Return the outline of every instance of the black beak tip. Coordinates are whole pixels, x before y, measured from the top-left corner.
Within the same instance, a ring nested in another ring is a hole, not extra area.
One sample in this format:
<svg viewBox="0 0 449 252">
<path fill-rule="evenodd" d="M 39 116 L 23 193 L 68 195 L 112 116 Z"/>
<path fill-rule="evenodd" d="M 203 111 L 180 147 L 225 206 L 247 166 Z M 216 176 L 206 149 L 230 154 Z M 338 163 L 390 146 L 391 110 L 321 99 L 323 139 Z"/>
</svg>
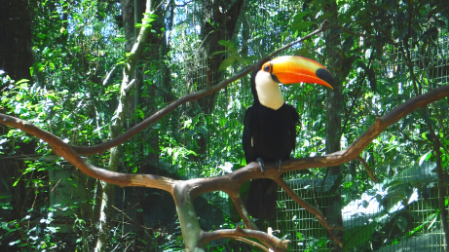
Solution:
<svg viewBox="0 0 449 252">
<path fill-rule="evenodd" d="M 321 79 L 328 83 L 329 84 L 333 87 L 334 87 L 335 83 L 333 78 L 331 74 L 326 70 L 322 68 L 321 68 L 316 71 L 316 76 Z"/>
</svg>

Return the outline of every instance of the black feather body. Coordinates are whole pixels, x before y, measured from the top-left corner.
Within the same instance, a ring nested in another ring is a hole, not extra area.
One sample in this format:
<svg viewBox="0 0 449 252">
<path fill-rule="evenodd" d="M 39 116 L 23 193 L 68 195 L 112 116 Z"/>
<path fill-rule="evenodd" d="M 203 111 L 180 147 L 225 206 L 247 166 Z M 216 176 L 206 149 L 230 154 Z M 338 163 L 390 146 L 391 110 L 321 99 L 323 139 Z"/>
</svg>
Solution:
<svg viewBox="0 0 449 252">
<path fill-rule="evenodd" d="M 284 103 L 279 109 L 275 110 L 264 106 L 256 101 L 247 111 L 245 116 L 243 138 L 243 146 L 247 163 L 255 161 L 260 157 L 264 163 L 284 161 L 289 159 L 291 154 L 295 147 L 296 139 L 296 126 L 299 120 L 299 115 L 294 107 Z M 268 219 L 274 217 L 276 213 L 276 189 L 277 185 L 272 179 L 255 179 L 251 181 L 247 205 L 248 213 L 256 218 L 263 219 Z"/>
</svg>

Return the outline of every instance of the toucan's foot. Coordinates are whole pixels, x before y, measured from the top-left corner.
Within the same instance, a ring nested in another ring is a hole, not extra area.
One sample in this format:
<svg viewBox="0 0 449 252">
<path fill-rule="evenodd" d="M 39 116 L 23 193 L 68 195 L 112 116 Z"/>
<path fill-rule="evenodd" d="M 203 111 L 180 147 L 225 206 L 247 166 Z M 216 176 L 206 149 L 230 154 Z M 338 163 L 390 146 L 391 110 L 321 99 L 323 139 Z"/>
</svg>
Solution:
<svg viewBox="0 0 449 252">
<path fill-rule="evenodd" d="M 263 175 L 264 173 L 264 163 L 262 159 L 263 158 L 257 158 L 256 161 L 258 162 L 262 172 Z"/>
<path fill-rule="evenodd" d="M 279 172 L 281 169 L 282 164 L 282 160 L 278 160 L 276 163 L 277 171 Z"/>
</svg>

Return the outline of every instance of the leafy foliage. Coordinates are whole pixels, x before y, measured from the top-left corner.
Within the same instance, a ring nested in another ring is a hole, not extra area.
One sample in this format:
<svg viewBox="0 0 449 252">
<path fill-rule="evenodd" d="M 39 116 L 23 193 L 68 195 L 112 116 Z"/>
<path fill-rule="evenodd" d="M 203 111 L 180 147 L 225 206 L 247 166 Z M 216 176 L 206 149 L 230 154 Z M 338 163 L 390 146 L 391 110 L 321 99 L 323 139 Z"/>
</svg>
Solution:
<svg viewBox="0 0 449 252">
<path fill-rule="evenodd" d="M 448 82 L 447 71 L 448 33 L 447 26 L 449 11 L 444 1 L 336 1 L 318 0 L 299 4 L 295 1 L 251 1 L 247 2 L 244 18 L 236 27 L 238 34 L 227 40 L 216 41 L 223 49 L 214 54 L 225 55 L 219 69 L 224 78 L 242 67 L 315 29 L 325 20 L 338 25 L 327 31 L 342 41 L 333 51 L 340 54 L 340 62 L 329 62 L 324 50 L 328 45 L 321 35 L 294 47 L 285 53 L 306 56 L 332 67 L 343 83 L 344 106 L 341 139 L 343 148 L 361 135 L 377 118 L 409 99 Z M 33 20 L 32 51 L 36 60 L 30 70 L 33 80 L 12 80 L 4 73 L 0 74 L 2 88 L 0 110 L 23 119 L 58 136 L 73 145 L 88 146 L 107 141 L 110 127 L 116 118 L 122 70 L 125 63 L 125 33 L 114 20 L 122 15 L 118 1 L 53 1 L 30 1 L 30 14 Z M 343 206 L 348 206 L 368 196 L 384 208 L 372 221 L 344 229 L 345 248 L 361 250 L 393 245 L 403 238 L 415 237 L 439 227 L 441 209 L 431 195 L 435 195 L 438 180 L 433 169 L 427 169 L 439 159 L 446 173 L 449 165 L 447 101 L 441 100 L 429 106 L 428 113 L 416 112 L 406 117 L 398 124 L 389 128 L 366 149 L 362 156 L 375 172 L 382 186 L 374 186 L 360 164 L 353 162 L 342 166 L 344 180 L 336 186 L 341 190 Z M 0 199 L 3 213 L 0 217 L 0 247 L 24 251 L 39 251 L 74 247 L 78 250 L 90 251 L 94 245 L 97 225 L 98 183 L 76 172 L 60 181 L 50 179 L 50 173 L 67 164 L 54 156 L 48 145 L 16 130 L 3 128 L 0 137 L 0 154 L 9 158 L 26 155 L 33 158 L 7 163 L 9 175 L 2 180 Z M 189 103 L 170 114 L 137 137 L 121 146 L 120 170 L 124 172 L 160 174 L 166 172 L 181 179 L 222 175 L 245 165 L 241 141 L 244 112 L 252 103 L 248 76 L 215 95 L 209 113 L 195 103 Z M 140 61 L 141 90 L 134 90 L 142 99 L 127 118 L 129 125 L 150 115 L 179 97 L 198 90 L 206 72 L 198 71 L 207 67 L 207 61 L 198 57 L 198 49 L 205 45 L 201 32 L 201 6 L 199 1 L 184 1 L 182 7 L 164 7 L 162 14 L 151 16 L 152 21 L 164 23 L 161 28 L 152 30 L 152 35 L 167 40 L 168 51 L 158 55 L 152 54 L 161 48 L 161 44 L 148 43 L 145 58 Z M 325 154 L 326 92 L 312 86 L 299 85 L 285 90 L 286 101 L 297 107 L 301 117 L 295 154 L 295 158 Z M 134 246 L 135 251 L 181 251 L 183 246 L 175 215 L 150 228 L 126 227 L 122 214 L 116 212 L 115 219 L 121 221 L 110 225 L 110 249 Z M 240 224 L 229 208 L 227 194 L 205 195 L 206 203 L 221 209 L 214 217 L 223 223 L 205 223 L 209 228 L 232 228 Z M 281 236 L 293 239 L 295 235 L 309 251 L 330 246 L 327 237 L 307 237 L 303 231 L 288 232 L 282 231 Z M 127 213 L 143 223 L 149 223 L 147 215 L 148 203 L 136 196 Z M 50 204 L 48 198 L 59 183 L 64 183 L 76 200 L 66 200 L 56 207 Z M 430 211 L 428 216 L 419 216 L 413 211 L 416 193 Z M 432 176 L 409 181 L 400 179 L 419 168 L 426 169 Z M 111 153 L 106 152 L 89 157 L 89 162 L 106 167 Z M 323 170 L 316 169 L 304 174 L 291 175 L 302 180 L 326 177 Z M 230 242 L 208 245 L 216 250 L 241 249 L 242 245 Z M 67 222 L 71 231 L 70 239 L 62 239 L 60 222 Z M 156 195 L 158 200 L 168 197 L 156 192 L 141 192 L 143 200 Z M 431 132 L 440 138 L 442 156 L 435 155 L 435 140 Z M 215 33 L 224 28 L 222 24 L 211 22 Z M 301 225 L 295 214 L 290 221 L 299 229 Z M 336 5 L 335 12 L 329 11 L 329 5 Z M 149 160 L 151 155 L 157 155 L 157 161 Z M 400 206 L 394 213 L 387 210 Z M 369 203 L 365 200 L 362 204 L 368 209 Z M 119 209 L 127 208 L 123 202 Z M 173 25 L 167 25 L 171 17 Z M 117 197 L 124 202 L 129 199 Z M 116 194 L 127 194 L 120 190 Z"/>
</svg>

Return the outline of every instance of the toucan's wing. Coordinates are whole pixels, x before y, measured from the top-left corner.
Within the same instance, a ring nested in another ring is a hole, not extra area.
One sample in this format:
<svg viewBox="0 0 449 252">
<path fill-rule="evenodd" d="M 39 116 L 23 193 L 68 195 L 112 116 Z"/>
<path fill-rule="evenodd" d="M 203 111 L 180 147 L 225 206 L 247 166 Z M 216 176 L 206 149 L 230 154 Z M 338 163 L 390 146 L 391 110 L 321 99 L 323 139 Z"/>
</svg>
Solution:
<svg viewBox="0 0 449 252">
<path fill-rule="evenodd" d="M 289 138 L 291 149 L 290 153 L 295 149 L 296 143 L 297 132 L 296 127 L 299 122 L 299 115 L 297 111 L 296 112 L 296 108 L 290 105 L 286 105 L 287 107 L 288 113 L 290 114 L 291 120 L 289 127 L 290 136 Z"/>
</svg>

